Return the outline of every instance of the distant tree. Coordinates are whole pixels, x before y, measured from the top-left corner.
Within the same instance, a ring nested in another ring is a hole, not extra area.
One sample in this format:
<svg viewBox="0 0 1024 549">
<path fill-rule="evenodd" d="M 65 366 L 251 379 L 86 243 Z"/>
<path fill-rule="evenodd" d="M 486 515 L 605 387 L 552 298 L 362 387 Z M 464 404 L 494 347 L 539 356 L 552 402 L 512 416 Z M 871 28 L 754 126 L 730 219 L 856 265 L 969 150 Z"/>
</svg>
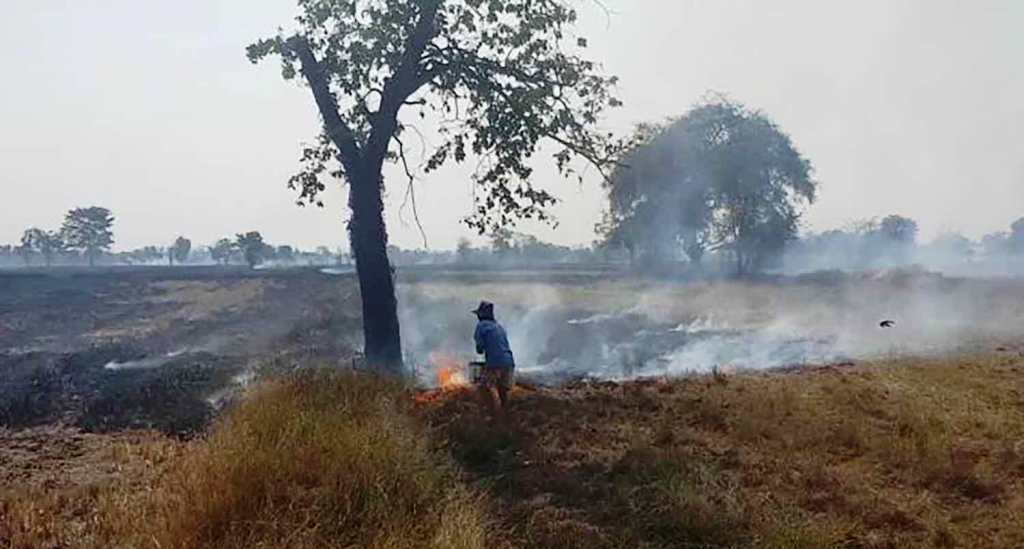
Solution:
<svg viewBox="0 0 1024 549">
<path fill-rule="evenodd" d="M 15 248 L 15 251 L 22 260 L 26 266 L 31 266 L 34 255 L 36 251 L 34 247 L 32 229 L 24 231 L 20 243 L 20 245 Z"/>
<path fill-rule="evenodd" d="M 352 260 L 352 254 L 346 252 L 345 248 L 338 246 L 335 251 L 333 255 L 334 263 L 339 266 L 351 264 Z"/>
<path fill-rule="evenodd" d="M 458 239 L 456 249 L 456 260 L 460 263 L 469 263 L 471 258 L 472 248 L 471 242 L 466 238 L 463 237 Z"/>
<path fill-rule="evenodd" d="M 210 255 L 213 260 L 223 265 L 227 265 L 230 261 L 237 249 L 234 241 L 228 238 L 224 238 L 217 241 L 214 245 L 210 247 Z"/>
<path fill-rule="evenodd" d="M 931 248 L 938 253 L 950 256 L 959 259 L 966 259 L 972 255 L 974 248 L 974 244 L 971 240 L 959 233 L 947 233 L 937 236 L 931 244 Z"/>
<path fill-rule="evenodd" d="M 596 228 L 603 247 L 622 248 L 629 252 L 630 262 L 635 263 L 639 257 L 646 263 L 657 263 L 670 259 L 674 256 L 684 233 L 692 234 L 691 227 L 706 227 L 706 193 L 709 183 L 706 178 L 696 181 L 692 176 L 692 159 L 687 156 L 697 140 L 688 134 L 689 121 L 685 118 L 667 125 L 641 124 L 635 131 L 631 148 L 626 152 L 611 176 L 605 183 L 609 198 L 609 208 Z"/>
<path fill-rule="evenodd" d="M 171 252 L 163 248 L 151 245 L 129 251 L 126 255 L 129 262 L 133 264 L 153 264 L 159 262 Z"/>
<path fill-rule="evenodd" d="M 329 247 L 321 245 L 314 249 L 313 254 L 315 257 L 315 263 L 322 265 L 329 265 L 334 263 L 334 256 Z"/>
<path fill-rule="evenodd" d="M 180 235 L 168 249 L 167 254 L 169 264 L 172 265 L 176 262 L 180 264 L 184 263 L 187 261 L 191 251 L 192 244 L 190 240 Z"/>
<path fill-rule="evenodd" d="M 514 250 L 513 233 L 508 227 L 501 227 L 493 230 L 491 237 L 491 247 L 494 253 L 500 257 L 508 256 Z"/>
<path fill-rule="evenodd" d="M 568 247 L 557 245 L 543 241 L 533 235 L 517 233 L 514 240 L 515 249 L 518 255 L 523 261 L 530 262 L 558 262 L 571 261 L 574 254 L 574 250 Z"/>
<path fill-rule="evenodd" d="M 980 240 L 981 250 L 986 256 L 996 256 L 1003 255 L 1009 252 L 1009 235 L 1005 232 L 997 232 L 984 235 Z"/>
<path fill-rule="evenodd" d="M 857 219 L 846 224 L 844 231 L 852 235 L 861 236 L 866 236 L 875 233 L 879 230 L 879 222 L 877 218 L 868 218 L 866 219 Z"/>
<path fill-rule="evenodd" d="M 25 266 L 29 266 L 32 264 L 33 252 L 31 248 L 24 245 L 19 245 L 14 248 L 14 253 L 19 256 L 25 265 Z"/>
<path fill-rule="evenodd" d="M 410 123 L 399 115 L 415 107 L 421 118 L 435 112 L 439 122 L 440 145 L 424 164 L 429 173 L 450 160 L 463 163 L 471 153 L 487 160 L 473 179 L 481 188 L 480 201 L 467 223 L 482 233 L 520 218 L 548 219 L 546 208 L 556 201 L 552 195 L 531 185 L 532 168 L 527 164 L 545 138 L 559 147 L 554 159 L 562 174 L 572 173 L 572 158 L 582 158 L 600 167 L 609 165 L 615 152 L 596 125 L 604 109 L 620 103 L 609 94 L 615 80 L 596 74 L 596 66 L 576 53 L 588 44 L 582 37 L 568 44 L 578 13 L 563 0 L 386 0 L 300 0 L 299 31 L 254 43 L 247 51 L 253 63 L 275 53 L 283 60 L 283 78 L 291 80 L 301 73 L 318 106 L 324 126 L 317 145 L 303 151 L 306 168 L 290 182 L 301 190 L 300 201 L 319 204 L 319 194 L 325 187 L 319 176 L 339 174 L 349 182 L 350 235 L 361 292 L 366 357 L 371 365 L 394 374 L 404 369 L 393 274 L 387 254 L 387 233 L 383 216 L 384 162 L 397 160 L 408 170 L 402 138 Z M 340 168 L 326 166 L 331 159 L 340 160 Z"/>
<path fill-rule="evenodd" d="M 103 252 L 108 251 L 114 241 L 112 230 L 114 219 L 109 210 L 99 207 L 89 207 L 70 210 L 66 215 L 62 231 L 64 239 L 70 249 L 81 251 L 87 259 L 90 266 L 95 266 L 95 261 Z"/>
<path fill-rule="evenodd" d="M 329 264 L 333 263 L 334 254 L 331 251 L 327 246 L 320 245 L 315 248 L 315 255 L 318 256 L 318 261 L 322 264 Z"/>
<path fill-rule="evenodd" d="M 623 249 L 627 251 L 630 265 L 635 264 L 640 240 L 638 233 L 640 226 L 639 217 L 633 209 L 626 213 L 613 211 L 617 208 L 613 203 L 611 210 L 604 213 L 601 220 L 595 227 L 595 231 L 598 236 L 595 246 L 603 251 L 606 256 L 612 251 L 618 249 Z"/>
<path fill-rule="evenodd" d="M 909 218 L 898 215 L 891 215 L 882 219 L 877 229 L 879 235 L 892 243 L 904 245 L 912 245 L 915 243 L 918 231 L 918 226 L 916 222 Z"/>
<path fill-rule="evenodd" d="M 1020 254 L 1024 254 L 1024 218 L 1020 218 L 1011 225 L 1010 232 L 1007 237 L 1007 246 L 1012 253 Z"/>
<path fill-rule="evenodd" d="M 711 180 L 709 196 L 710 241 L 734 254 L 738 274 L 742 275 L 763 268 L 768 260 L 781 252 L 787 242 L 796 237 L 800 215 L 799 204 L 814 202 L 818 184 L 811 178 L 812 166 L 796 149 L 788 136 L 762 113 L 748 110 L 740 105 L 724 101 L 699 108 L 696 123 L 699 135 L 704 137 L 703 144 L 709 151 L 701 169 Z"/>
<path fill-rule="evenodd" d="M 292 263 L 295 261 L 295 257 L 296 253 L 293 247 L 288 245 L 283 245 L 276 248 L 274 255 L 276 260 L 286 263 Z"/>
<path fill-rule="evenodd" d="M 770 258 L 780 255 L 787 242 L 796 237 L 801 205 L 815 201 L 817 184 L 811 177 L 811 164 L 799 154 L 788 136 L 763 114 L 720 98 L 701 105 L 666 126 L 640 126 L 632 147 L 607 182 L 611 207 L 599 228 L 607 241 L 622 243 L 634 257 L 638 250 L 653 258 L 670 258 L 683 250 L 691 260 L 698 263 L 709 248 L 728 251 L 735 258 L 736 272 L 741 275 L 763 268 Z"/>
<path fill-rule="evenodd" d="M 21 247 L 28 253 L 34 252 L 42 256 L 47 267 L 52 266 L 53 258 L 65 252 L 67 248 L 64 239 L 60 233 L 55 231 L 46 231 L 36 228 L 30 228 L 24 232 L 21 241 Z"/>
<path fill-rule="evenodd" d="M 242 253 L 245 260 L 249 267 L 253 268 L 263 263 L 268 257 L 273 248 L 269 247 L 264 241 L 262 235 L 257 231 L 250 232 L 236 235 L 235 247 Z"/>
</svg>

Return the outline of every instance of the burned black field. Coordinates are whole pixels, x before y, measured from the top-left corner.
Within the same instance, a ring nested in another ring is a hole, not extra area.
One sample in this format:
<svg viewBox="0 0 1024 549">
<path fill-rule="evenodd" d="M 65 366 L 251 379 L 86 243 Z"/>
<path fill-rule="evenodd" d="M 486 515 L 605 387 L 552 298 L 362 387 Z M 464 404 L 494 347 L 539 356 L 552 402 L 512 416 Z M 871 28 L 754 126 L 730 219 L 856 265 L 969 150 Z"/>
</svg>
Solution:
<svg viewBox="0 0 1024 549">
<path fill-rule="evenodd" d="M 217 410 L 261 367 L 292 361 L 339 361 L 352 358 L 350 343 L 358 333 L 358 318 L 351 318 L 352 307 L 342 300 L 353 298 L 350 281 L 305 270 L 267 275 L 239 270 L 158 268 L 142 270 L 24 272 L 0 274 L 0 425 L 15 428 L 58 422 L 100 432 L 132 428 L 152 428 L 182 436 L 201 430 Z"/>
<path fill-rule="evenodd" d="M 624 381 L 639 377 L 658 377 L 850 363 L 863 359 L 973 352 L 1016 343 L 1024 317 L 1024 284 L 1018 281 L 953 279 L 914 270 L 848 275 L 838 273 L 737 282 L 635 281 L 607 273 L 562 271 L 506 273 L 420 269 L 399 273 L 400 310 L 407 361 L 420 385 L 435 386 L 438 367 L 472 361 L 470 306 L 485 298 L 497 302 L 518 359 L 520 375 L 534 383 L 554 385 L 586 379 Z M 0 425 L 16 428 L 57 422 L 99 432 L 147 427 L 182 436 L 197 432 L 249 381 L 261 373 L 314 365 L 358 366 L 361 331 L 357 289 L 353 277 L 307 269 L 256 271 L 212 267 L 0 272 Z M 896 326 L 882 329 L 878 321 L 895 318 Z"/>
</svg>

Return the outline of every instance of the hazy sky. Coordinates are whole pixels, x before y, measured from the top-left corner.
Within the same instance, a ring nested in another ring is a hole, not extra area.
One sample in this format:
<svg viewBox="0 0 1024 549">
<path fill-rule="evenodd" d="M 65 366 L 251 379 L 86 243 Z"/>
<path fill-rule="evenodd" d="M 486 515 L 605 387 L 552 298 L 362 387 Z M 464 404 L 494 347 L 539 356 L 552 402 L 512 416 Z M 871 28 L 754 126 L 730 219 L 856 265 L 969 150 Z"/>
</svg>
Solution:
<svg viewBox="0 0 1024 549">
<path fill-rule="evenodd" d="M 620 96 L 627 102 L 608 122 L 610 129 L 627 130 L 632 124 L 682 114 L 711 89 L 764 111 L 787 132 L 814 165 L 821 188 L 820 200 L 806 213 L 807 228 L 820 229 L 894 212 L 918 219 L 926 238 L 954 229 L 972 236 L 1006 228 L 1024 209 L 1024 1 L 839 1 L 604 0 L 614 14 L 589 9 L 581 32 L 590 37 L 592 57 L 621 78 Z M 0 10 L 0 63 L 5 69 L 0 111 L 0 242 L 15 242 L 29 225 L 55 229 L 71 206 L 102 205 L 115 211 L 118 249 L 169 243 L 181 233 L 200 245 L 243 230 L 260 229 L 272 244 L 344 245 L 345 200 L 341 191 L 330 192 L 326 210 L 296 207 L 285 182 L 296 166 L 300 142 L 314 137 L 319 121 L 308 91 L 281 81 L 276 63 L 253 66 L 245 59 L 244 45 L 291 23 L 294 1 L 211 0 L 6 0 Z M 420 215 L 433 248 L 452 247 L 459 236 L 470 234 L 458 221 L 471 210 L 471 187 L 462 170 L 445 170 L 419 183 Z M 596 180 L 582 186 L 557 179 L 550 168 L 539 169 L 538 180 L 565 200 L 557 209 L 559 229 L 534 228 L 539 237 L 563 243 L 589 243 L 604 200 Z M 395 174 L 390 179 L 388 218 L 393 242 L 409 248 L 421 244 L 408 212 L 398 219 L 405 183 Z"/>
</svg>

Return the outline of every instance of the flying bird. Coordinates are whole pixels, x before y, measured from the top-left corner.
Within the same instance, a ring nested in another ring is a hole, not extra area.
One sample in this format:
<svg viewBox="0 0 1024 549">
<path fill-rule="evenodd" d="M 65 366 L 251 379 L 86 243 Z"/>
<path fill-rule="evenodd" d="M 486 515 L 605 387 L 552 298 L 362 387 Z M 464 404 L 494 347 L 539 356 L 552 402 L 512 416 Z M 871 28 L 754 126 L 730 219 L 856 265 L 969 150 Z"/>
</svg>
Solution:
<svg viewBox="0 0 1024 549">
<path fill-rule="evenodd" d="M 884 321 L 880 322 L 879 326 L 883 328 L 891 328 L 895 326 L 896 322 L 892 320 L 882 320 Z"/>
</svg>

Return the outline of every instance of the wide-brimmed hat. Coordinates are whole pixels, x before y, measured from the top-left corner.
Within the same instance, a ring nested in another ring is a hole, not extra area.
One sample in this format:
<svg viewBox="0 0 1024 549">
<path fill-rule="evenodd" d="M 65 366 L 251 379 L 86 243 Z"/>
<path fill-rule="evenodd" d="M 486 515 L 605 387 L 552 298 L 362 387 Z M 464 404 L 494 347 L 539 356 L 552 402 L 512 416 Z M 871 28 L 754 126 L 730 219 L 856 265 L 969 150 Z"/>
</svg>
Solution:
<svg viewBox="0 0 1024 549">
<path fill-rule="evenodd" d="M 474 314 L 478 316 L 493 316 L 494 308 L 494 304 L 490 302 L 486 301 L 481 301 L 477 308 L 471 311 Z"/>
</svg>

